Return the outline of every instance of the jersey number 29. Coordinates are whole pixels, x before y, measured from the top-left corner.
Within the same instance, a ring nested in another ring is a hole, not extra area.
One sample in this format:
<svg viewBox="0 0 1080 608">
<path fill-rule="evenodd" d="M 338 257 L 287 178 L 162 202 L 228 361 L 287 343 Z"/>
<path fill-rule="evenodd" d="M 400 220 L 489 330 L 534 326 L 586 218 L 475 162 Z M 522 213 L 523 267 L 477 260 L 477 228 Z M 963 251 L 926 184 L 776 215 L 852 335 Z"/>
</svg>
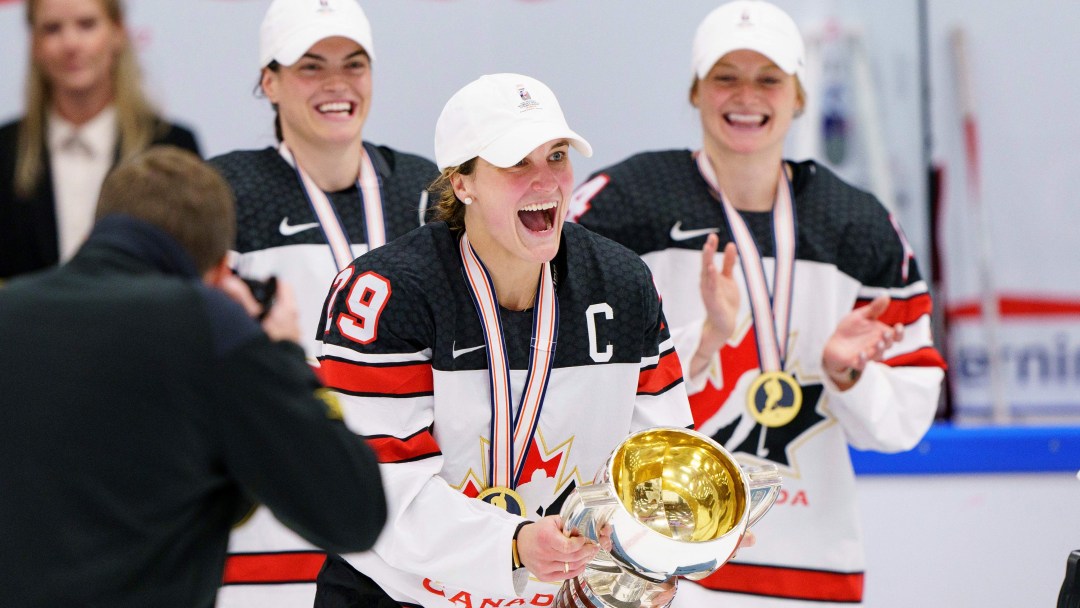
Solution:
<svg viewBox="0 0 1080 608">
<path fill-rule="evenodd" d="M 392 292 L 389 280 L 374 272 L 369 271 L 360 275 L 353 281 L 346 300 L 346 307 L 348 311 L 338 314 L 337 323 L 338 330 L 344 337 L 361 344 L 368 344 L 376 339 L 378 320 Z M 348 284 L 354 268 L 348 267 L 336 276 L 332 285 L 332 291 L 327 303 L 326 320 L 325 328 L 328 333 L 331 326 L 334 305 L 342 288 Z"/>
</svg>

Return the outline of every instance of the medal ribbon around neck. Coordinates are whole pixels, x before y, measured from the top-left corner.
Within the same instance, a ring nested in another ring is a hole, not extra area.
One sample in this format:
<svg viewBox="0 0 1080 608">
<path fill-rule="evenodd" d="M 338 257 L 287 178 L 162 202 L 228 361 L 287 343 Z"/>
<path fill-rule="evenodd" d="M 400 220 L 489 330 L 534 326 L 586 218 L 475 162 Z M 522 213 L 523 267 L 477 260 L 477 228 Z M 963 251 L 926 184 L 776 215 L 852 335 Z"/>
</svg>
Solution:
<svg viewBox="0 0 1080 608">
<path fill-rule="evenodd" d="M 739 254 L 746 282 L 755 329 L 760 367 L 763 372 L 782 372 L 784 368 L 791 312 L 796 238 L 796 224 L 791 187 L 782 162 L 780 169 L 780 181 L 772 211 L 775 249 L 775 271 L 772 293 L 770 293 L 760 253 L 752 235 L 739 213 L 723 194 L 705 152 L 701 150 L 695 157 L 701 174 L 721 202 Z"/>
<path fill-rule="evenodd" d="M 351 263 L 355 257 L 352 252 L 350 240 L 335 207 L 329 198 L 300 165 L 296 160 L 286 144 L 282 142 L 278 149 L 279 153 L 295 170 L 310 205 L 315 213 L 331 251 L 336 267 L 339 272 Z M 363 146 L 357 180 L 357 185 L 364 209 L 365 229 L 369 251 L 386 243 L 386 235 L 378 176 L 366 150 Z"/>
<path fill-rule="evenodd" d="M 463 272 L 484 331 L 491 391 L 492 416 L 488 482 L 490 488 L 502 487 L 511 489 L 516 488 L 523 470 L 528 449 L 537 428 L 553 364 L 558 328 L 558 302 L 551 270 L 551 262 L 544 263 L 533 311 L 533 333 L 525 388 L 522 392 L 516 417 L 513 417 L 509 362 L 499 310 L 498 300 L 488 272 L 468 241 L 467 234 L 463 234 L 458 245 L 464 265 Z"/>
</svg>

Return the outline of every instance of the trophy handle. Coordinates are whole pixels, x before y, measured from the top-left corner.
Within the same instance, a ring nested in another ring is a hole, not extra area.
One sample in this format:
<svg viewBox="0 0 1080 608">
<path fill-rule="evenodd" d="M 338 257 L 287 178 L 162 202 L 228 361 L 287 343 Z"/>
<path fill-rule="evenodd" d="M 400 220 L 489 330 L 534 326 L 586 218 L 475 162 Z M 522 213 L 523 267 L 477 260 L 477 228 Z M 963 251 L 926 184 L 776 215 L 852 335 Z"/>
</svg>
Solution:
<svg viewBox="0 0 1080 608">
<path fill-rule="evenodd" d="M 774 504 L 778 496 L 781 484 L 781 477 L 776 465 L 768 464 L 757 467 L 742 467 L 748 479 L 750 509 L 746 528 L 752 527 Z"/>
<path fill-rule="evenodd" d="M 577 487 L 569 496 L 560 513 L 563 519 L 563 531 L 568 537 L 576 530 L 594 542 L 599 542 L 600 531 L 621 503 L 615 493 L 607 484 L 599 483 L 595 483 Z"/>
</svg>

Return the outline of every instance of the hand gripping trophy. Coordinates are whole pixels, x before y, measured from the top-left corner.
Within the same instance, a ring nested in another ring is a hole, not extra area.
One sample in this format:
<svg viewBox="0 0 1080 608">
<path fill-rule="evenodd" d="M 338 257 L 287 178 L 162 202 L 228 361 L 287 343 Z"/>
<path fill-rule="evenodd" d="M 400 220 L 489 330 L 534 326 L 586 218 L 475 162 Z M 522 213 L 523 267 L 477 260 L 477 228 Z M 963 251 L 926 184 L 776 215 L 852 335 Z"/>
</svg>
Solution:
<svg viewBox="0 0 1080 608">
<path fill-rule="evenodd" d="M 611 550 L 601 550 L 581 575 L 563 582 L 554 605 L 558 608 L 638 608 L 667 606 L 674 596 L 679 575 L 694 580 L 709 576 L 733 556 L 747 529 L 756 523 L 775 502 L 782 481 L 775 465 L 742 468 L 728 451 L 705 435 L 685 429 L 659 427 L 641 431 L 628 437 L 614 450 L 592 484 L 575 489 L 561 511 L 566 533 L 576 530 L 597 543 L 603 526 L 610 525 Z"/>
</svg>

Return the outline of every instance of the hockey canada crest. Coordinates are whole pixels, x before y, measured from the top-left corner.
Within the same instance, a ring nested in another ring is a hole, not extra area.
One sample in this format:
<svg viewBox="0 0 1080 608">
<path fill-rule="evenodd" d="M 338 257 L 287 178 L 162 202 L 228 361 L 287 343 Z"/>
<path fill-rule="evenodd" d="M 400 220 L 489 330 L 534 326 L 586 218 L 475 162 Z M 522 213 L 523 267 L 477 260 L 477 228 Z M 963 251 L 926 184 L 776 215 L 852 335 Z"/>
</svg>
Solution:
<svg viewBox="0 0 1080 608">
<path fill-rule="evenodd" d="M 538 430 L 529 448 L 519 480 L 512 492 L 523 499 L 524 505 L 524 517 L 537 518 L 559 513 L 563 503 L 573 489 L 582 484 L 577 467 L 570 466 L 569 461 L 574 438 L 571 437 L 552 447 L 548 446 L 541 432 Z M 505 493 L 498 489 L 486 488 L 487 470 L 476 472 L 470 469 L 460 483 L 451 487 L 474 499 L 480 497 L 503 509 L 501 503 L 496 504 Z M 481 454 L 487 455 L 489 441 L 481 437 L 479 446 Z"/>
<path fill-rule="evenodd" d="M 798 361 L 790 362 L 795 372 L 771 376 L 760 373 L 755 335 L 752 324 L 746 324 L 741 339 L 733 340 L 721 352 L 719 369 L 711 371 L 704 390 L 690 397 L 695 426 L 732 451 L 747 454 L 794 472 L 794 452 L 802 440 L 829 420 L 818 410 L 824 386 L 819 382 L 807 382 L 798 371 Z M 738 399 L 728 403 L 733 390 L 748 378 L 753 378 L 748 388 L 748 407 L 738 407 Z"/>
</svg>

